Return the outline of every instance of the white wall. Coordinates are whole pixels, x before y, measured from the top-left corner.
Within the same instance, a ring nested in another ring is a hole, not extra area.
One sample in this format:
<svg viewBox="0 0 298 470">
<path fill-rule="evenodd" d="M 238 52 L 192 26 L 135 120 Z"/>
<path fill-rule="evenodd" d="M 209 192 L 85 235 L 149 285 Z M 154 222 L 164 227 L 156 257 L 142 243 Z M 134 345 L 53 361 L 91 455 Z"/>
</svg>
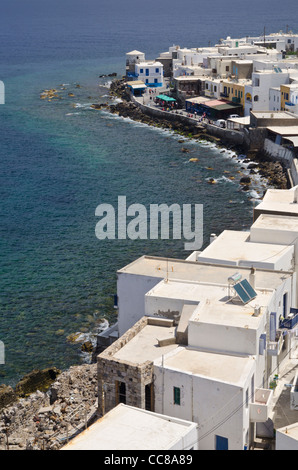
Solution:
<svg viewBox="0 0 298 470">
<path fill-rule="evenodd" d="M 286 428 L 278 429 L 276 431 L 276 445 L 275 449 L 278 450 L 298 450 L 298 439 L 294 437 L 293 432 L 291 435 L 291 431 L 294 427 L 298 428 L 298 423 L 295 423 L 295 424 L 287 426 Z M 287 427 L 288 429 L 288 435 L 286 432 Z"/>
<path fill-rule="evenodd" d="M 175 315 L 181 315 L 184 304 L 191 305 L 198 305 L 198 301 L 187 300 L 183 298 L 179 298 L 175 299 L 171 298 L 155 296 L 150 294 L 151 295 L 145 295 L 145 315 L 150 316 L 163 316 L 165 315 L 171 318 Z"/>
<path fill-rule="evenodd" d="M 279 88 L 279 90 L 275 89 L 270 89 L 269 92 L 269 111 L 280 111 L 281 97 L 281 93 Z"/>
<path fill-rule="evenodd" d="M 127 273 L 123 273 L 118 273 L 117 280 L 118 310 L 118 320 L 119 336 L 123 335 L 131 327 L 140 319 L 145 315 L 145 302 L 144 295 L 164 278 L 145 276 Z"/>
<path fill-rule="evenodd" d="M 145 83 L 154 84 L 156 79 L 157 81 L 155 85 L 158 86 L 162 86 L 163 84 L 163 66 L 161 63 L 157 62 L 152 63 L 146 62 L 142 62 L 144 63 L 136 64 L 135 67 L 135 73 L 138 74 L 138 79 L 143 81 Z M 148 70 L 150 74 L 146 75 L 146 74 L 146 70 Z M 155 71 L 158 70 L 158 72 Z"/>
<path fill-rule="evenodd" d="M 263 315 L 261 324 L 259 329 L 239 328 L 241 327 L 223 325 L 210 323 L 211 324 L 203 323 L 196 321 L 190 321 L 188 329 L 188 345 L 212 351 L 220 351 L 225 353 L 248 354 L 254 355 L 258 354 L 259 344 L 259 336 L 263 333 L 265 326 L 265 315 Z M 259 317 L 255 319 L 259 322 Z"/>
<path fill-rule="evenodd" d="M 265 139 L 264 142 L 264 150 L 270 154 L 271 156 L 284 161 L 284 162 L 289 164 L 291 163 L 293 159 L 295 154 L 290 150 L 284 147 L 273 142 L 269 139 Z"/>
<path fill-rule="evenodd" d="M 243 450 L 249 425 L 249 409 L 245 405 L 245 394 L 250 385 L 252 376 L 254 372 L 253 367 L 248 375 L 244 387 L 218 381 L 213 379 L 165 368 L 155 364 L 154 368 L 155 378 L 155 411 L 161 413 L 199 423 L 199 450 L 215 450 L 215 436 L 219 435 L 229 439 L 229 450 Z M 173 387 L 179 387 L 181 391 L 181 405 L 174 405 L 173 400 Z"/>
<path fill-rule="evenodd" d="M 252 75 L 252 100 L 253 110 L 258 111 L 269 111 L 269 92 L 270 88 L 278 87 L 283 84 L 289 84 L 289 72 L 275 73 L 276 72 L 268 73 L 266 72 L 262 73 L 254 72 Z M 258 101 L 255 101 L 255 97 L 258 97 Z"/>
</svg>

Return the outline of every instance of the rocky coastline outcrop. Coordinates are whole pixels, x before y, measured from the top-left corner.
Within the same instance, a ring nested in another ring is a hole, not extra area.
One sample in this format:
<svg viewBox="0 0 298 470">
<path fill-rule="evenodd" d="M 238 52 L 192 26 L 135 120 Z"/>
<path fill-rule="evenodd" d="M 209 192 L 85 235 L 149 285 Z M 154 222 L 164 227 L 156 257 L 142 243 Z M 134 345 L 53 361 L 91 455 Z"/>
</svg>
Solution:
<svg viewBox="0 0 298 470">
<path fill-rule="evenodd" d="M 86 364 L 70 367 L 67 371 L 61 372 L 56 369 L 47 369 L 43 371 L 35 371 L 27 375 L 18 385 L 15 390 L 8 386 L 0 386 L 0 405 L 2 404 L 0 411 L 0 450 L 59 450 L 72 436 L 81 431 L 97 417 L 97 364 Z M 36 388 L 33 393 L 28 392 Z M 49 379 L 52 383 L 49 386 Z"/>
</svg>

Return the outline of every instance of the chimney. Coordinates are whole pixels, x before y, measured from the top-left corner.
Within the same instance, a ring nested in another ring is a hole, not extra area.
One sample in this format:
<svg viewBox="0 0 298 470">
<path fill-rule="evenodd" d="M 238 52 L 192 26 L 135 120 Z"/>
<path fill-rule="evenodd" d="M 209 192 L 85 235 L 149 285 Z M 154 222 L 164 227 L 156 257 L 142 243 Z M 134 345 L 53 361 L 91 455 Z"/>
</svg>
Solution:
<svg viewBox="0 0 298 470">
<path fill-rule="evenodd" d="M 256 271 L 254 267 L 251 267 L 251 269 L 249 277 L 249 281 L 253 289 L 257 288 L 256 287 L 256 275 Z"/>
<path fill-rule="evenodd" d="M 298 185 L 296 188 L 295 186 L 294 192 L 294 196 L 293 203 L 297 203 L 298 201 Z"/>
</svg>

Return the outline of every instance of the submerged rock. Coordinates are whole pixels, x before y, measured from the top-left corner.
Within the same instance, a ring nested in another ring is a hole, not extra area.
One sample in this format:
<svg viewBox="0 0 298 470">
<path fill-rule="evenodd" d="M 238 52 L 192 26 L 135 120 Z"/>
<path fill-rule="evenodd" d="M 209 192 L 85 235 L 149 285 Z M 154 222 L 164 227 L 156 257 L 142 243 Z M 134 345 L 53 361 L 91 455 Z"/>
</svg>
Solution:
<svg viewBox="0 0 298 470">
<path fill-rule="evenodd" d="M 58 369 L 54 367 L 53 368 L 49 368 L 41 370 L 34 370 L 25 376 L 20 380 L 16 386 L 15 391 L 16 395 L 20 397 L 26 397 L 38 390 L 42 391 L 46 391 L 50 386 L 56 379 L 56 377 L 62 372 Z"/>
</svg>

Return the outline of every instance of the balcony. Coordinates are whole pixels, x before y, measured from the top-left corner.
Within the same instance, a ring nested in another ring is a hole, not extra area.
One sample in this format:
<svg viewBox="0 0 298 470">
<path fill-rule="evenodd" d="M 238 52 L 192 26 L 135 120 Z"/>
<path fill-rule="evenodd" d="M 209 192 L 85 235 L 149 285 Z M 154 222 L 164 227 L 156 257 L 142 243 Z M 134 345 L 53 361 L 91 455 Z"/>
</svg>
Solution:
<svg viewBox="0 0 298 470">
<path fill-rule="evenodd" d="M 256 389 L 255 394 L 255 398 L 254 402 L 250 403 L 250 422 L 266 422 L 269 417 L 271 411 L 272 405 L 273 390 L 265 389 Z"/>
<path fill-rule="evenodd" d="M 127 72 L 127 77 L 130 78 L 136 78 L 140 75 L 138 73 L 132 72 Z"/>
<path fill-rule="evenodd" d="M 281 331 L 277 331 L 275 341 L 269 341 L 267 347 L 267 354 L 271 356 L 277 356 L 280 354 L 283 344 L 284 341 L 282 332 Z"/>
<path fill-rule="evenodd" d="M 281 329 L 287 329 L 292 330 L 298 323 L 298 309 L 292 308 L 291 308 L 287 318 L 280 322 L 279 327 Z"/>
</svg>

